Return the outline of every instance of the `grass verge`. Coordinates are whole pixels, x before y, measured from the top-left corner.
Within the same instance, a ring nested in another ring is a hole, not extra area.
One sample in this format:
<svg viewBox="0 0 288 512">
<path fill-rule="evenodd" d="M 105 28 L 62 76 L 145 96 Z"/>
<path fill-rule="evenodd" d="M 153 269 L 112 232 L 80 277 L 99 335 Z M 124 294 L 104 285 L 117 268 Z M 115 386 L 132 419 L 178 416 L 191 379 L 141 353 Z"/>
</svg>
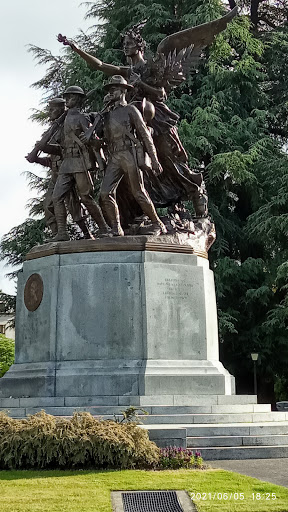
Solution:
<svg viewBox="0 0 288 512">
<path fill-rule="evenodd" d="M 111 512 L 110 493 L 113 490 L 186 490 L 191 493 L 197 493 L 201 499 L 195 502 L 199 512 L 255 512 L 288 512 L 288 489 L 228 471 L 211 469 L 210 470 L 144 471 L 139 470 L 105 471 L 0 471 L 0 512 L 85 512 Z M 224 500 L 224 493 L 228 493 L 229 499 Z M 276 499 L 272 501 L 272 493 L 276 494 Z M 240 500 L 240 493 L 244 494 L 244 499 Z M 261 499 L 256 499 L 257 493 L 261 495 Z M 214 494 L 219 495 L 213 499 Z M 238 492 L 239 498 L 235 499 Z"/>
</svg>

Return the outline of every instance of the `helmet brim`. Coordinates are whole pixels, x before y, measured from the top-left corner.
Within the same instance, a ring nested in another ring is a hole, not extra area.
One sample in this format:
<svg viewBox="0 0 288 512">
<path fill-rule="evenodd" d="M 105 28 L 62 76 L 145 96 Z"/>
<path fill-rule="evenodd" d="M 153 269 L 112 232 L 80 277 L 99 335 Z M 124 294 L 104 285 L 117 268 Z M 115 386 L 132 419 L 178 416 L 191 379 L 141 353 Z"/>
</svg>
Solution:
<svg viewBox="0 0 288 512">
<path fill-rule="evenodd" d="M 103 89 L 106 91 L 113 87 L 117 87 L 122 88 L 128 90 L 130 90 L 134 88 L 133 86 L 129 84 L 113 83 L 108 83 L 103 86 Z"/>
</svg>

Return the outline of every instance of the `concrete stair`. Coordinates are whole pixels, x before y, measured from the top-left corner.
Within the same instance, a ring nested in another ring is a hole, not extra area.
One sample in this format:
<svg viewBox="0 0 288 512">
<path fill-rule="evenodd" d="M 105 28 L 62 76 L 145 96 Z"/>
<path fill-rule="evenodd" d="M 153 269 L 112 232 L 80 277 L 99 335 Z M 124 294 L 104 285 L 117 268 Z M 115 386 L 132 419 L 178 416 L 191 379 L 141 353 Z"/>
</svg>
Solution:
<svg viewBox="0 0 288 512">
<path fill-rule="evenodd" d="M 281 458 L 288 457 L 288 421 L 282 419 L 281 421 L 241 424 L 226 425 L 216 426 L 212 424 L 205 425 L 204 429 L 199 427 L 187 429 L 187 435 L 186 439 L 188 447 L 200 450 L 204 459 L 209 460 L 234 459 Z M 272 413 L 277 419 L 277 413 Z"/>
<path fill-rule="evenodd" d="M 201 454 L 205 461 L 209 461 L 218 460 L 261 459 L 286 458 L 288 457 L 288 446 L 283 447 L 282 445 L 274 445 L 272 446 L 253 446 L 231 447 L 205 448 L 201 449 Z"/>
<path fill-rule="evenodd" d="M 191 448 L 200 451 L 204 460 L 275 458 L 288 457 L 288 416 L 282 413 L 280 417 L 278 412 L 251 413 L 247 421 L 247 413 L 233 413 L 227 414 L 193 415 L 193 422 L 169 423 L 159 425 L 148 418 L 149 423 L 142 427 L 149 429 L 150 439 L 155 441 L 160 446 L 174 445 Z M 183 414 L 177 418 L 183 420 Z M 187 420 L 192 415 L 186 415 Z"/>
<path fill-rule="evenodd" d="M 38 397 L 4 398 L 0 399 L 0 410 L 6 410 L 11 417 L 20 418 L 43 409 L 50 415 L 71 417 L 75 411 L 86 411 L 95 416 L 99 416 L 105 419 L 122 418 L 122 412 L 132 405 L 139 408 L 139 418 L 142 423 L 141 427 L 149 431 L 150 439 L 156 442 L 157 446 L 180 446 L 200 450 L 204 460 L 267 458 L 277 458 L 288 457 L 288 411 L 272 412 L 270 404 L 257 404 L 256 396 L 246 395 L 201 395 L 195 396 L 163 395 L 165 396 L 83 397 Z M 142 413 L 141 408 L 148 412 L 148 416 Z"/>
</svg>

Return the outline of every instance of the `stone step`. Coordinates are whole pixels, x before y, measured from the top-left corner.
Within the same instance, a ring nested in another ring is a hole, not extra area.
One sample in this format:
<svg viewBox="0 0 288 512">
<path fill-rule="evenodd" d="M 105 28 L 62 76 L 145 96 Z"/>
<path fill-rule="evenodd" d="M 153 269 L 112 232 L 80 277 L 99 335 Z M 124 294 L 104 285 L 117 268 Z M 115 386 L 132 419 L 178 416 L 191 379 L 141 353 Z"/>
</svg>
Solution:
<svg viewBox="0 0 288 512">
<path fill-rule="evenodd" d="M 212 424 L 216 423 L 218 424 L 243 423 L 274 422 L 288 421 L 288 413 L 284 412 L 260 412 L 258 413 L 246 413 L 200 414 L 190 414 L 166 415 L 155 415 L 147 417 L 146 418 L 150 425 L 155 424 L 179 424 L 183 425 L 200 424 Z M 140 420 L 144 421 L 145 416 L 139 415 Z"/>
<path fill-rule="evenodd" d="M 176 414 L 174 415 L 191 414 L 199 414 L 201 413 L 206 414 L 239 413 L 253 413 L 257 412 L 262 413 L 266 412 L 271 413 L 271 404 L 228 404 L 226 405 L 208 405 L 175 406 L 161 406 L 143 407 L 147 412 L 152 415 L 169 415 Z"/>
<path fill-rule="evenodd" d="M 288 458 L 288 445 L 283 446 L 272 445 L 274 446 L 249 446 L 251 447 L 244 446 L 240 447 L 236 446 L 232 447 L 224 447 L 218 448 L 213 447 L 201 448 L 201 455 L 205 461 L 220 460 L 229 460 L 234 459 L 234 460 L 257 459 L 263 459 Z"/>
<path fill-rule="evenodd" d="M 139 407 L 154 406 L 187 406 L 196 406 L 233 405 L 246 405 L 257 404 L 257 397 L 254 395 L 166 395 L 144 396 L 98 396 L 46 397 L 40 397 L 0 398 L 0 408 L 14 408 L 19 407 L 24 408 L 43 407 L 60 407 L 103 406 L 107 407 L 116 406 L 126 407 L 133 406 Z"/>
<path fill-rule="evenodd" d="M 190 425 L 184 424 L 164 424 L 160 425 L 147 423 L 139 426 L 149 431 L 149 436 L 151 440 L 155 441 L 157 445 L 161 447 L 168 446 L 179 446 L 185 448 L 191 444 L 194 449 L 202 449 L 201 438 L 210 438 L 215 439 L 223 437 L 231 439 L 240 437 L 241 438 L 245 437 L 248 445 L 253 442 L 252 437 L 266 436 L 277 437 L 277 435 L 285 437 L 285 447 L 288 434 L 288 422 L 280 421 L 282 422 L 276 422 L 237 424 L 224 424 L 220 425 L 214 424 L 194 424 Z M 268 445 L 274 443 L 273 439 L 269 439 Z M 280 443 L 280 436 L 279 438 L 279 445 L 282 444 L 282 438 Z M 231 444 L 228 440 L 226 444 Z M 193 442 L 189 441 L 193 438 Z M 251 438 L 250 442 L 248 438 Z M 197 441 L 199 438 L 199 444 Z M 276 439 L 275 444 L 277 445 Z"/>
<path fill-rule="evenodd" d="M 229 404 L 225 405 L 217 405 L 175 406 L 144 406 L 141 409 L 139 405 L 138 415 L 141 411 L 145 411 L 150 415 L 167 415 L 169 416 L 174 415 L 199 414 L 201 413 L 206 414 L 249 413 L 258 413 L 271 412 L 271 404 Z M 46 401 L 46 405 L 36 406 L 30 406 L 28 401 L 24 407 L 24 405 L 19 409 L 25 409 L 26 414 L 33 414 L 43 409 L 45 409 L 47 413 L 58 415 L 69 415 L 73 414 L 73 411 L 89 411 L 93 416 L 114 415 L 119 415 L 128 408 L 121 406 L 108 406 L 110 405 L 100 406 L 72 407 L 63 406 L 59 403 L 55 406 L 48 405 L 50 401 Z M 12 407 L 0 407 L 0 410 L 6 409 L 15 412 L 14 409 L 17 409 L 15 402 Z"/>
<path fill-rule="evenodd" d="M 261 446 L 288 445 L 288 435 L 277 434 L 275 435 L 269 435 L 247 436 L 223 436 L 201 437 L 187 437 L 187 447 L 199 449 L 203 447 L 220 447 Z"/>
<path fill-rule="evenodd" d="M 271 422 L 267 421 L 268 422 L 249 422 L 245 423 L 209 424 L 203 424 L 177 425 L 178 428 L 186 428 L 188 437 L 197 437 L 230 436 L 245 436 L 272 435 L 282 434 L 283 435 L 288 435 L 288 421 Z M 153 429 L 154 425 L 149 425 L 149 428 Z"/>
<path fill-rule="evenodd" d="M 232 405 L 257 404 L 257 395 L 200 395 L 194 394 L 192 395 L 172 395 L 138 396 L 127 396 L 119 397 L 119 404 L 122 405 L 146 406 L 159 405 L 190 406 L 214 405 Z"/>
<path fill-rule="evenodd" d="M 142 425 L 141 428 L 148 429 L 150 439 L 156 443 L 159 447 L 174 446 L 185 448 L 188 447 L 194 450 L 200 450 L 205 461 L 210 460 L 230 459 L 269 458 L 288 457 L 288 422 L 271 423 L 263 424 L 264 423 L 242 425 L 238 423 L 237 430 L 242 429 L 242 435 L 231 435 L 231 425 L 179 425 L 173 425 L 169 424 L 163 425 Z M 280 455 L 282 449 L 285 455 Z M 192 432 L 197 435 L 192 437 Z"/>
<path fill-rule="evenodd" d="M 139 421 L 146 422 L 148 421 L 150 425 L 157 424 L 220 424 L 250 423 L 261 422 L 279 422 L 288 420 L 288 412 L 264 412 L 236 413 L 231 412 L 219 414 L 214 413 L 168 414 L 152 414 L 148 416 L 143 414 L 139 414 Z M 116 416 L 117 419 L 122 419 L 121 408 L 115 408 L 113 413 L 112 407 L 109 414 L 105 414 L 106 408 L 94 407 L 53 407 L 23 408 L 0 408 L 7 411 L 11 417 L 17 418 L 24 417 L 28 414 L 34 414 L 44 408 L 46 413 L 57 416 L 71 416 L 76 412 L 89 412 L 96 416 L 100 416 L 104 419 L 112 419 Z"/>
</svg>

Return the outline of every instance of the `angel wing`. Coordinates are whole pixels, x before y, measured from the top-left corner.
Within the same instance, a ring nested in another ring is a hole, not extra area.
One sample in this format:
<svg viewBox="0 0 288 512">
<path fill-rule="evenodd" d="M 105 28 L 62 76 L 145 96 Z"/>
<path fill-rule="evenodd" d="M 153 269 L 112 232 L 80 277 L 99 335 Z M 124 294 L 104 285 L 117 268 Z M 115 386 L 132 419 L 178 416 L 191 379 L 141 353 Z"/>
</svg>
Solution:
<svg viewBox="0 0 288 512">
<path fill-rule="evenodd" d="M 203 50 L 212 43 L 216 35 L 225 29 L 227 25 L 234 17 L 238 13 L 237 6 L 222 18 L 194 27 L 175 33 L 163 39 L 158 46 L 156 55 L 150 68 L 150 72 L 156 77 L 158 77 L 158 83 L 161 82 L 161 85 L 168 90 L 181 84 L 185 79 L 191 68 L 197 69 Z"/>
<path fill-rule="evenodd" d="M 223 17 L 207 23 L 183 30 L 168 36 L 161 41 L 157 49 L 157 53 L 167 55 L 175 50 L 177 54 L 183 49 L 193 45 L 193 48 L 202 50 L 213 42 L 215 36 L 226 28 L 228 23 L 234 18 L 238 11 L 237 5 L 236 7 Z"/>
</svg>

